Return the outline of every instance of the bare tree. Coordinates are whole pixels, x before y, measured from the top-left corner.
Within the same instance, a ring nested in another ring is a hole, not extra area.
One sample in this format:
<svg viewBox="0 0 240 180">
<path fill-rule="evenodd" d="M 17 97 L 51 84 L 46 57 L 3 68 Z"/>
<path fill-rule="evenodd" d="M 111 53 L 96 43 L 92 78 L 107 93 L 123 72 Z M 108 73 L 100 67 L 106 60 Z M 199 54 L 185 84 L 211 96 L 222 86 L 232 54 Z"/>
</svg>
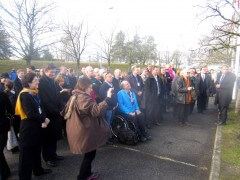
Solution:
<svg viewBox="0 0 240 180">
<path fill-rule="evenodd" d="M 89 36 L 88 27 L 85 28 L 84 23 L 82 22 L 78 25 L 77 26 L 73 25 L 68 22 L 69 23 L 64 23 L 63 31 L 64 35 L 64 36 L 61 41 L 64 47 L 62 51 L 66 54 L 70 56 L 76 60 L 77 64 L 77 69 L 79 70 L 80 66 L 80 63 L 82 55 L 84 52 L 86 48 L 86 43 Z M 79 71 L 77 75 L 79 76 Z"/>
<path fill-rule="evenodd" d="M 100 33 L 101 39 L 101 45 L 98 45 L 100 51 L 102 55 L 101 57 L 106 60 L 107 60 L 108 65 L 108 69 L 110 69 L 111 61 L 112 61 L 113 51 L 114 40 L 115 30 L 112 30 L 109 35 L 105 36 L 101 34 Z"/>
<path fill-rule="evenodd" d="M 54 8 L 53 3 L 40 4 L 38 0 L 13 0 L 11 8 L 5 8 L 8 7 L 0 2 L 0 9 L 3 13 L 1 14 L 4 16 L 3 21 L 10 37 L 14 44 L 13 49 L 16 54 L 16 56 L 21 57 L 25 59 L 28 65 L 31 64 L 31 61 L 36 53 L 37 53 L 49 44 L 43 42 L 46 37 L 49 37 L 49 33 L 52 32 L 54 25 L 53 20 L 50 15 L 50 14 Z"/>
</svg>

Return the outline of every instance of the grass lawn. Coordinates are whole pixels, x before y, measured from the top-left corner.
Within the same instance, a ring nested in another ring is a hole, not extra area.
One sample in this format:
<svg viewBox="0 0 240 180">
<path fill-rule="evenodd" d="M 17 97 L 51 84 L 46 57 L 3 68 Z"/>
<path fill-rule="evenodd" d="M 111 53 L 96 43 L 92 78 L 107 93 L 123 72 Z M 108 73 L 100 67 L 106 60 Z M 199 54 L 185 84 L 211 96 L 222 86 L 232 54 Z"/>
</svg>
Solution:
<svg viewBox="0 0 240 180">
<path fill-rule="evenodd" d="M 222 127 L 222 137 L 221 158 L 221 170 L 220 179 L 225 180 L 239 180 L 240 178 L 240 114 L 235 114 L 233 106 L 236 104 L 232 104 L 228 114 L 229 119 L 228 117 L 227 125 Z"/>
<path fill-rule="evenodd" d="M 0 73 L 6 72 L 10 73 L 12 68 L 16 69 L 14 70 L 20 69 L 24 69 L 25 71 L 26 65 L 26 61 L 20 60 L 0 60 Z M 59 67 L 62 65 L 64 65 L 69 68 L 73 68 L 73 69 L 77 70 L 77 66 L 76 62 L 71 62 L 53 61 L 32 61 L 32 65 L 33 65 L 37 68 L 42 68 L 43 66 L 44 65 L 48 63 L 52 63 Z M 112 71 L 117 68 L 122 70 L 123 71 L 128 72 L 129 66 L 128 64 L 124 64 L 114 63 L 112 64 L 111 65 L 111 71 Z M 82 67 L 90 65 L 94 67 L 100 67 L 100 64 L 98 63 L 91 63 L 83 62 L 85 63 L 80 63 L 80 67 Z M 102 63 L 103 67 L 107 67 L 107 65 L 106 63 Z"/>
</svg>

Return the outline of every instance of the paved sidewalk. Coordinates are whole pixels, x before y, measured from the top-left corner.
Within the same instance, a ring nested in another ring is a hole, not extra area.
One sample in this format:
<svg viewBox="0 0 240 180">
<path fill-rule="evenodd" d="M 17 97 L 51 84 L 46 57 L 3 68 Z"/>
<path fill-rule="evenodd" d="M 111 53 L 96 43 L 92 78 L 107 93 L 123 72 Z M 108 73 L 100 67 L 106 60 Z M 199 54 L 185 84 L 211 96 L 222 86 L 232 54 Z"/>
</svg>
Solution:
<svg viewBox="0 0 240 180">
<path fill-rule="evenodd" d="M 93 170 L 102 174 L 100 180 L 157 180 L 174 180 L 203 180 L 208 179 L 211 167 L 212 153 L 216 128 L 214 122 L 217 117 L 215 108 L 212 104 L 212 100 L 210 100 L 209 107 L 205 114 L 200 114 L 195 111 L 189 118 L 190 127 L 182 127 L 178 126 L 176 119 L 172 118 L 172 114 L 165 115 L 165 119 L 163 125 L 158 127 L 154 127 L 150 132 L 153 138 L 154 139 L 145 143 L 140 143 L 136 146 L 127 146 L 119 144 L 112 146 L 106 146 L 98 150 L 96 158 L 93 164 Z M 73 156 L 69 151 L 66 139 L 59 143 L 59 154 L 65 156 L 65 160 L 59 163 L 59 167 L 53 168 L 52 167 L 53 173 L 47 176 L 33 179 L 68 180 L 76 179 L 82 157 L 80 156 Z M 13 155 L 7 151 L 6 153 L 7 159 L 13 175 L 11 179 L 17 179 L 17 173 L 18 155 Z"/>
</svg>

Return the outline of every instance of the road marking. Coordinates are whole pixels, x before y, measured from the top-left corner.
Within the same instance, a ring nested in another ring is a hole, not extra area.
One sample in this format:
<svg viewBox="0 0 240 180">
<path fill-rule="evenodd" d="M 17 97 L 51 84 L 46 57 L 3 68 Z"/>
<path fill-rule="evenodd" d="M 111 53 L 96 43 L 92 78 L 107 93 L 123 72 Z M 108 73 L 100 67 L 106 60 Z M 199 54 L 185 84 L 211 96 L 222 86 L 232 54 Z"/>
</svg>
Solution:
<svg viewBox="0 0 240 180">
<path fill-rule="evenodd" d="M 140 150 L 128 147 L 121 146 L 115 145 L 112 146 L 116 148 L 121 148 L 123 149 L 132 151 L 147 155 L 161 160 L 170 161 L 178 164 L 182 164 L 188 166 L 200 169 L 205 171 L 209 169 L 206 167 L 200 167 L 196 165 L 189 163 L 177 160 L 167 157 L 162 156 L 149 153 L 140 151 Z"/>
</svg>

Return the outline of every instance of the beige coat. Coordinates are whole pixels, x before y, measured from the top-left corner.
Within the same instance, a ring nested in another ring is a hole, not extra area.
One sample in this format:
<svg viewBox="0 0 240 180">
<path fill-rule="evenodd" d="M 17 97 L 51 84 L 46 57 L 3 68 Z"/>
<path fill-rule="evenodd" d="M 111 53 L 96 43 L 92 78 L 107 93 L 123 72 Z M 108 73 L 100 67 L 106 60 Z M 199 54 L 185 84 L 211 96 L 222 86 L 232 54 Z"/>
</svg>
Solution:
<svg viewBox="0 0 240 180">
<path fill-rule="evenodd" d="M 108 139 L 109 139 L 111 135 L 110 128 L 102 117 L 106 110 L 108 106 L 105 100 L 99 104 L 98 104 L 92 99 L 90 95 L 82 91 L 78 90 L 74 90 L 73 95 L 68 102 L 66 107 L 68 107 L 70 103 L 72 98 L 77 95 L 76 101 L 74 103 L 70 118 L 68 119 L 66 124 L 67 136 L 71 152 L 74 154 L 83 154 L 94 150 L 105 144 Z"/>
</svg>

